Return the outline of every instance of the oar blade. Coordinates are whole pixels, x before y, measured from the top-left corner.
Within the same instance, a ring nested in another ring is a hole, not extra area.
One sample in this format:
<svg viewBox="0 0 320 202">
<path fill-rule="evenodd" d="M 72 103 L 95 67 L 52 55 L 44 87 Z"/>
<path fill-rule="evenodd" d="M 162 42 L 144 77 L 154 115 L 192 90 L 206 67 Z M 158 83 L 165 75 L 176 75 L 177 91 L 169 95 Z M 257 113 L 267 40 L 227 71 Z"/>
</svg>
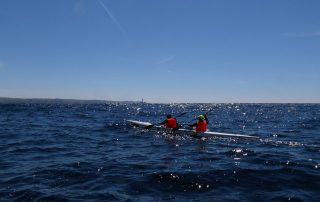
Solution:
<svg viewBox="0 0 320 202">
<path fill-rule="evenodd" d="M 184 112 L 182 113 L 175 117 L 180 117 L 186 114 L 188 112 Z"/>
</svg>

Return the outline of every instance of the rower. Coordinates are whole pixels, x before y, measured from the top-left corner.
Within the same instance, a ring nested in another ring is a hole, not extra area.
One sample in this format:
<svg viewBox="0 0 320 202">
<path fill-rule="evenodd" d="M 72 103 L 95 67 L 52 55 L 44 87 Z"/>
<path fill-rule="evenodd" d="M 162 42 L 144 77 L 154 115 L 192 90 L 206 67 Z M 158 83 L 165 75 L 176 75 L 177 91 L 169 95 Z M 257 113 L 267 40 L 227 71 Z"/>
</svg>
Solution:
<svg viewBox="0 0 320 202">
<path fill-rule="evenodd" d="M 207 130 L 207 125 L 209 122 L 207 117 L 204 113 L 204 115 L 199 115 L 198 117 L 198 121 L 196 123 L 192 124 L 188 124 L 188 126 L 193 127 L 195 127 L 195 131 L 198 132 L 206 132 Z"/>
<path fill-rule="evenodd" d="M 170 114 L 167 114 L 166 116 L 166 120 L 165 120 L 159 124 L 161 125 L 165 125 L 167 129 L 168 128 L 171 128 L 173 130 L 178 130 L 180 126 L 177 122 L 176 117 L 174 117 Z"/>
</svg>

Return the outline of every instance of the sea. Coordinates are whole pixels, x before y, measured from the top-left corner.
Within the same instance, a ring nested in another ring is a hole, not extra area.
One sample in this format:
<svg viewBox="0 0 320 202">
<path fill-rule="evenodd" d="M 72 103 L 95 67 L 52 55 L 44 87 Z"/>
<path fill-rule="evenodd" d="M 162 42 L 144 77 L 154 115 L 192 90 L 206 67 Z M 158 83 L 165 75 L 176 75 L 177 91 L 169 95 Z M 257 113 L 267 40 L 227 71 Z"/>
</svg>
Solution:
<svg viewBox="0 0 320 202">
<path fill-rule="evenodd" d="M 0 201 L 152 201 L 316 201 L 320 201 L 320 104 L 200 104 L 181 103 L 177 104 L 159 104 L 122 102 L 90 103 L 33 103 L 27 102 L 0 104 Z M 132 127 L 126 120 L 136 120 L 158 123 L 164 120 L 166 114 L 178 115 L 186 111 L 186 114 L 176 119 L 185 128 L 187 123 L 196 121 L 196 115 L 208 112 L 209 126 L 210 131 L 251 135 L 259 137 L 255 139 L 210 137 L 205 140 L 182 134 L 176 135 L 164 132 Z"/>
</svg>

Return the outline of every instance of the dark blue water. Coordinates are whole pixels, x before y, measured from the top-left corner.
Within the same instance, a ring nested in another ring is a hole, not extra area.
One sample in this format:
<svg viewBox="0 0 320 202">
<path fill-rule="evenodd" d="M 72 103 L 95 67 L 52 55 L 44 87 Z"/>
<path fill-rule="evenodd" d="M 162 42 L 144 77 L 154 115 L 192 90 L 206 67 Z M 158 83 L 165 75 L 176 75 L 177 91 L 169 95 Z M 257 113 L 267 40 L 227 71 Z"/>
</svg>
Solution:
<svg viewBox="0 0 320 202">
<path fill-rule="evenodd" d="M 320 104 L 315 104 L 183 104 L 171 105 L 149 104 L 92 104 L 88 105 L 72 104 L 1 104 L 0 109 L 0 201 L 168 201 L 319 201 L 320 197 Z M 184 116 L 178 119 L 180 123 L 186 123 L 198 114 L 212 108 L 215 109 L 208 114 L 210 131 L 214 131 L 246 134 L 260 136 L 258 140 L 211 138 L 205 141 L 186 136 L 172 136 L 147 130 L 135 129 L 126 124 L 125 119 L 160 122 L 166 113 L 178 114 L 182 112 L 189 112 Z"/>
</svg>

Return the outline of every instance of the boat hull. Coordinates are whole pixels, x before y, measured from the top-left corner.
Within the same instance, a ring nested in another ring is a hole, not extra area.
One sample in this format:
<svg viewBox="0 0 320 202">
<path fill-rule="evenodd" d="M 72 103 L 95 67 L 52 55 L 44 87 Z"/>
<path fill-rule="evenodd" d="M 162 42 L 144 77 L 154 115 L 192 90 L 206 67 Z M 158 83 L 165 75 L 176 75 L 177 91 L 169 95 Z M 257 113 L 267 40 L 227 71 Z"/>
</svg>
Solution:
<svg viewBox="0 0 320 202">
<path fill-rule="evenodd" d="M 132 120 L 127 120 L 128 123 L 133 126 L 143 128 L 150 129 L 154 130 L 161 131 L 168 133 L 178 134 L 187 135 L 199 137 L 215 137 L 234 138 L 243 138 L 254 139 L 258 139 L 258 137 L 249 135 L 238 134 L 228 133 L 215 132 L 211 131 L 201 132 L 196 132 L 193 130 L 191 130 L 183 128 L 179 128 L 178 130 L 174 130 L 163 127 L 165 126 L 155 125 L 149 122 L 144 122 Z"/>
</svg>

